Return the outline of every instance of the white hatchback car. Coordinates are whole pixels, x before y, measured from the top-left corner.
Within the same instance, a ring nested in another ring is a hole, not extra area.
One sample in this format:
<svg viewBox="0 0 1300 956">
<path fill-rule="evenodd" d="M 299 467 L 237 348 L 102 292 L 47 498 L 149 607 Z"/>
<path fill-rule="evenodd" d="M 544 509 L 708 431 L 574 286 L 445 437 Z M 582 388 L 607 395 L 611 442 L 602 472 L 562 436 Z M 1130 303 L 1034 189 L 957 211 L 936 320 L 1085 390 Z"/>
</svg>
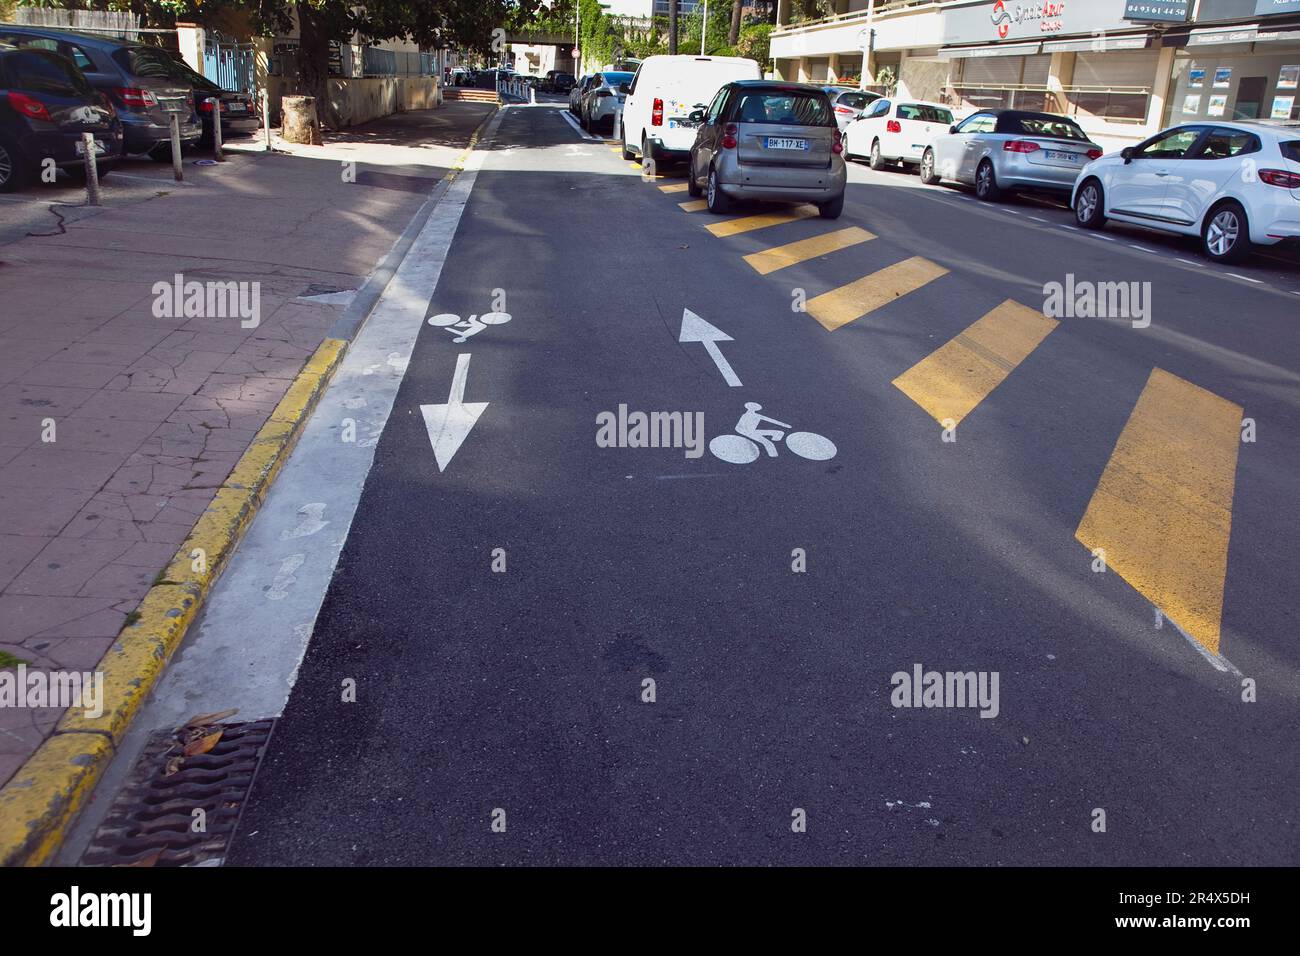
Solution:
<svg viewBox="0 0 1300 956">
<path fill-rule="evenodd" d="M 938 135 L 947 134 L 955 120 L 951 108 L 943 104 L 920 101 L 878 99 L 867 107 L 860 118 L 850 123 L 845 131 L 845 158 L 869 156 L 872 169 L 879 170 L 887 163 L 901 163 L 905 166 L 919 166 L 925 153 Z"/>
<path fill-rule="evenodd" d="M 1217 262 L 1234 262 L 1248 254 L 1252 245 L 1274 245 L 1280 242 L 1300 240 L 1300 124 L 1238 121 L 1188 123 L 1165 130 L 1142 143 L 1091 162 L 1079 172 L 1071 199 L 1078 223 L 1085 228 L 1101 228 L 1109 218 L 1174 233 L 1200 236 L 1204 255 Z"/>
</svg>

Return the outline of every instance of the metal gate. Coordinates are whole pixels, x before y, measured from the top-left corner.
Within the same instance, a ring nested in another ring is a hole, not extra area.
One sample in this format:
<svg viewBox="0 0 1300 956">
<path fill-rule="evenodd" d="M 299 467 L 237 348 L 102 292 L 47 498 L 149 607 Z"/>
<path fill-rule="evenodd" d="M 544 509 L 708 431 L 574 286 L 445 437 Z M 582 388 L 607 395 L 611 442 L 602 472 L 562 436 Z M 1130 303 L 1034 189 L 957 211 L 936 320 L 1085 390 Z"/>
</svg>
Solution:
<svg viewBox="0 0 1300 956">
<path fill-rule="evenodd" d="M 254 45 L 223 38 L 219 35 L 209 34 L 205 40 L 203 63 L 205 77 L 227 90 L 248 93 L 252 93 L 254 89 L 255 67 Z"/>
</svg>

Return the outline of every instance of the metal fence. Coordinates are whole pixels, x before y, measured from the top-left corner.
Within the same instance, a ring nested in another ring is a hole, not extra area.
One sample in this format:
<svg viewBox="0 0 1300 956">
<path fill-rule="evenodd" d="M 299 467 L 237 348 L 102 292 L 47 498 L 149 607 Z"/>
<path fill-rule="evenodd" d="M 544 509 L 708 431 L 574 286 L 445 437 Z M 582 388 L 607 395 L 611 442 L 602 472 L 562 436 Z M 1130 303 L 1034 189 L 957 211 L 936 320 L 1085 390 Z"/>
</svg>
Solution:
<svg viewBox="0 0 1300 956">
<path fill-rule="evenodd" d="M 239 92 L 252 93 L 255 85 L 255 53 L 253 44 L 239 42 L 210 34 L 206 39 L 203 60 L 203 72 L 206 77 L 224 89 Z"/>
</svg>

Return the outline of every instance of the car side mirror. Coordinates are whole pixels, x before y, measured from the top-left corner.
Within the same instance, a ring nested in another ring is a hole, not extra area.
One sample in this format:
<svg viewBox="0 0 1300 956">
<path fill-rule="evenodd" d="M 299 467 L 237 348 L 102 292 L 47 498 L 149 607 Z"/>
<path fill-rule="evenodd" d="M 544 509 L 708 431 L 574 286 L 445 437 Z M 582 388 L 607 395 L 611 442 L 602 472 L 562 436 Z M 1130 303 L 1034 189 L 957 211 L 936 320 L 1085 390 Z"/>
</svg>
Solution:
<svg viewBox="0 0 1300 956">
<path fill-rule="evenodd" d="M 630 93 L 630 83 L 624 82 L 619 84 L 618 91 L 623 94 L 626 94 Z"/>
<path fill-rule="evenodd" d="M 958 124 L 954 124 L 949 127 L 949 133 L 954 134 L 958 132 Z"/>
<path fill-rule="evenodd" d="M 1126 165 L 1132 162 L 1135 157 L 1135 151 L 1133 147 L 1124 147 L 1121 152 L 1121 156 L 1125 164 Z"/>
<path fill-rule="evenodd" d="M 698 124 L 703 122 L 705 117 L 705 112 L 701 109 L 696 109 L 689 114 L 688 119 L 693 122 Z"/>
</svg>

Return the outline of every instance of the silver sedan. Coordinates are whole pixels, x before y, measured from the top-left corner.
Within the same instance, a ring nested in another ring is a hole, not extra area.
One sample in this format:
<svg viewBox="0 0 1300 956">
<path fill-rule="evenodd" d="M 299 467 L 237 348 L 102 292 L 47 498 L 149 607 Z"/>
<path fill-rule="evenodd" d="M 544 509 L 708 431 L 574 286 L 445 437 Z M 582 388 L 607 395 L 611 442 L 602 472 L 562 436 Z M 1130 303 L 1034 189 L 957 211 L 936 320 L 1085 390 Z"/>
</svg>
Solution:
<svg viewBox="0 0 1300 956">
<path fill-rule="evenodd" d="M 1062 115 L 1015 110 L 983 110 L 972 115 L 936 138 L 922 156 L 920 172 L 923 181 L 931 185 L 946 180 L 973 185 L 980 200 L 995 201 L 1008 191 L 1035 189 L 1069 194 L 1081 169 L 1088 163 L 1102 155 L 1102 149 L 1090 140 L 1074 120 Z"/>
</svg>

